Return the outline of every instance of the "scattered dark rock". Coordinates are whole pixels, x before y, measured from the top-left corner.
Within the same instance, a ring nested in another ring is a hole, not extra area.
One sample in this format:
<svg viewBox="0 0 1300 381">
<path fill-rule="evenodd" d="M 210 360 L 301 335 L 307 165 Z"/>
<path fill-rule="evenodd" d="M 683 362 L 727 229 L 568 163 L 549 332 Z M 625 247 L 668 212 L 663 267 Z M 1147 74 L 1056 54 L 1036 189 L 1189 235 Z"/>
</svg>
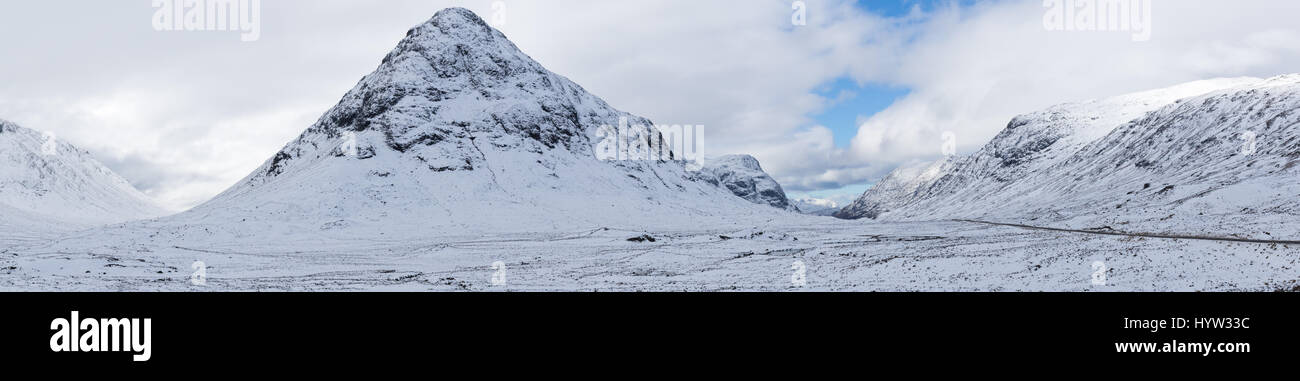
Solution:
<svg viewBox="0 0 1300 381">
<path fill-rule="evenodd" d="M 628 237 L 627 241 L 632 242 L 656 242 L 655 238 L 647 234 L 635 237 L 629 238 Z"/>
<path fill-rule="evenodd" d="M 282 165 L 287 161 L 292 158 L 288 153 L 282 151 L 278 153 L 273 157 L 272 161 L 267 170 L 267 174 L 273 176 L 280 174 L 283 170 Z"/>
</svg>

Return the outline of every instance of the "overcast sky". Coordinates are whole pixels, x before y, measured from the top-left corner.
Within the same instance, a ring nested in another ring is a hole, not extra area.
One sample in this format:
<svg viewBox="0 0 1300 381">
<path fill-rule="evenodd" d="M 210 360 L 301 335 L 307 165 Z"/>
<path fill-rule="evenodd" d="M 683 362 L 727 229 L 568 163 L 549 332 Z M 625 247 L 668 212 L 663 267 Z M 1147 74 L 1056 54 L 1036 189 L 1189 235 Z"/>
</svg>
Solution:
<svg viewBox="0 0 1300 381">
<path fill-rule="evenodd" d="M 500 29 L 529 55 L 619 108 L 665 124 L 704 124 L 709 154 L 752 153 L 794 195 L 851 197 L 901 163 L 938 158 L 944 132 L 953 132 L 960 152 L 972 152 L 1003 128 L 1011 117 L 1058 103 L 1122 94 L 1206 78 L 1250 75 L 1264 77 L 1300 71 L 1300 2 L 1289 0 L 1153 0 L 1149 41 L 1133 41 L 1137 31 L 1052 31 L 1044 26 L 1045 1 L 807 1 L 806 25 L 792 25 L 792 0 L 630 0 L 608 1 L 507 0 L 495 9 L 490 1 L 381 0 L 262 0 L 259 40 L 241 43 L 239 32 L 162 32 L 154 30 L 152 0 L 69 0 L 61 1 L 6 1 L 0 5 L 0 118 L 53 134 L 90 151 L 141 189 L 175 210 L 194 206 L 234 184 L 316 120 L 380 60 L 410 28 L 447 6 L 464 6 L 491 20 L 503 20 Z"/>
</svg>

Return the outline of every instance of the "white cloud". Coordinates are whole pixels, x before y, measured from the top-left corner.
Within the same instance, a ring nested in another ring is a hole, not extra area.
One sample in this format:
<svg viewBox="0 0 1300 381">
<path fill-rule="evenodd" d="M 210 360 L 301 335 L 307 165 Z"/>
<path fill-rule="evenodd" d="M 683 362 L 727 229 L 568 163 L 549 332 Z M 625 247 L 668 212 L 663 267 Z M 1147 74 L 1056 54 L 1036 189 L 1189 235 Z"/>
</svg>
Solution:
<svg viewBox="0 0 1300 381">
<path fill-rule="evenodd" d="M 942 132 L 953 131 L 958 137 L 958 145 L 963 153 L 975 150 L 1003 128 L 1012 117 L 1059 103 L 1111 96 L 1213 77 L 1266 76 L 1295 72 L 1300 65 L 1300 45 L 1292 15 L 1300 9 L 1300 3 L 1288 1 L 1225 2 L 1204 0 L 1153 0 L 1152 39 L 1134 43 L 1131 31 L 1047 31 L 1041 22 L 1046 9 L 1038 2 L 1000 2 L 959 9 L 945 8 L 928 16 L 923 34 L 903 52 L 893 79 L 914 91 L 894 105 L 863 123 L 851 147 L 857 163 L 899 163 L 914 158 L 939 156 Z"/>
<path fill-rule="evenodd" d="M 27 2 L 3 5 L 5 15 L 24 15 L 0 24 L 7 54 L 24 59 L 0 61 L 0 115 L 33 128 L 50 130 L 94 152 L 144 190 L 177 207 L 187 207 L 219 192 L 241 178 L 309 125 L 379 61 L 409 29 L 447 6 L 466 6 L 491 20 L 494 10 L 489 1 L 362 1 L 263 1 L 261 40 L 240 44 L 236 32 L 153 32 L 148 5 L 93 1 Z M 617 107 L 669 124 L 705 124 L 716 153 L 729 152 L 729 147 L 778 143 L 810 122 L 809 116 L 827 103 L 810 89 L 844 72 L 858 52 L 843 47 L 887 28 L 885 21 L 856 11 L 845 1 L 809 1 L 809 26 L 796 28 L 790 25 L 790 2 L 680 1 L 506 1 L 504 32 L 524 50 L 552 70 L 569 77 Z"/>
<path fill-rule="evenodd" d="M 1209 77 L 1249 75 L 1266 76 L 1295 70 L 1300 59 L 1300 39 L 1291 19 L 1300 3 L 1289 1 L 1216 2 L 1155 0 L 1152 41 L 1132 43 L 1129 33 L 1048 32 L 1043 29 L 1041 2 L 998 1 L 969 7 L 915 10 L 903 19 L 887 19 L 864 13 L 847 0 L 808 1 L 808 26 L 790 26 L 790 1 L 540 1 L 506 0 L 504 32 L 530 56 L 620 108 L 666 124 L 705 124 L 710 154 L 753 153 L 789 190 L 810 191 L 858 183 L 881 176 L 899 162 L 938 155 L 940 133 L 953 130 L 963 151 L 973 150 L 999 130 L 1012 116 L 1061 102 L 1112 95 Z M 175 207 L 189 207 L 232 185 L 308 126 L 376 65 L 407 30 L 446 6 L 465 6 L 491 19 L 491 1 L 399 1 L 285 0 L 263 1 L 261 40 L 242 44 L 236 32 L 154 32 L 148 3 L 81 1 L 5 3 L 0 24 L 6 59 L 0 61 L 0 117 L 48 131 L 92 151 L 138 186 Z M 909 88 L 912 92 L 887 110 L 866 120 L 850 149 L 836 149 L 829 131 L 811 119 L 834 101 L 816 94 L 817 87 L 847 74 L 859 81 L 875 81 Z"/>
</svg>

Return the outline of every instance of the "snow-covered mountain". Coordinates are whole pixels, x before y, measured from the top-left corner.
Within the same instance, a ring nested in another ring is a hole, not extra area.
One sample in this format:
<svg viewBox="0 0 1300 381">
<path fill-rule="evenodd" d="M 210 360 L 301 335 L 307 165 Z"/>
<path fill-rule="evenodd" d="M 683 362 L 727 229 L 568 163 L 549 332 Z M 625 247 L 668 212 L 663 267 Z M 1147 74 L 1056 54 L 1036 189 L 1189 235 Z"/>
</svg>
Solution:
<svg viewBox="0 0 1300 381">
<path fill-rule="evenodd" d="M 817 216 L 831 216 L 838 212 L 841 208 L 839 204 L 833 200 L 828 199 L 808 198 L 791 199 L 791 203 L 797 207 L 800 213 Z"/>
<path fill-rule="evenodd" d="M 122 178 L 96 160 L 87 152 L 58 139 L 53 135 L 25 128 L 0 119 L 0 217 L 0 228 L 7 230 L 65 230 L 153 217 L 165 214 L 164 210 Z"/>
<path fill-rule="evenodd" d="M 1297 212 L 1297 154 L 1300 150 L 1300 128 L 1296 127 L 1300 76 L 1290 75 L 1264 80 L 1245 78 L 1196 82 L 1165 89 L 1088 102 L 1063 105 L 1013 119 L 1008 128 L 977 153 L 957 160 L 932 181 L 918 178 L 916 191 L 894 197 L 878 197 L 885 191 L 867 192 L 863 202 L 844 210 L 846 217 L 865 217 L 872 206 L 883 204 L 871 198 L 889 199 L 887 211 L 877 217 L 888 220 L 975 218 L 1030 222 L 1039 221 L 1080 228 L 1108 227 L 1168 231 L 1190 230 L 1203 231 L 1218 226 L 1243 234 L 1267 235 L 1246 227 L 1294 217 Z M 1255 133 L 1256 152 L 1243 155 L 1244 135 Z"/>
<path fill-rule="evenodd" d="M 767 205 L 780 209 L 795 212 L 800 212 L 798 208 L 788 199 L 786 194 L 778 182 L 771 178 L 762 168 L 758 160 L 750 155 L 727 155 L 706 161 L 701 171 L 737 196 L 756 204 Z"/>
<path fill-rule="evenodd" d="M 910 165 L 901 167 L 893 171 L 851 204 L 833 213 L 834 217 L 848 219 L 869 218 L 874 219 L 885 213 L 891 212 L 892 208 L 901 206 L 912 200 L 921 188 L 932 184 L 951 169 L 954 161 L 950 158 L 945 158 L 934 162 Z"/>
<path fill-rule="evenodd" d="M 455 234 L 557 231 L 610 227 L 642 228 L 680 226 L 684 220 L 721 222 L 748 217 L 765 218 L 780 212 L 752 204 L 711 183 L 708 176 L 692 171 L 672 153 L 659 160 L 602 160 L 597 150 L 623 139 L 622 144 L 645 150 L 647 137 L 658 132 L 647 119 L 619 111 L 566 78 L 546 70 L 469 10 L 453 8 L 438 12 L 430 20 L 409 30 L 403 40 L 331 110 L 247 177 L 213 199 L 182 214 L 150 223 L 142 229 L 165 231 L 164 236 L 208 242 L 284 236 L 340 239 L 414 237 Z M 609 126 L 618 126 L 624 118 L 631 132 L 611 137 Z"/>
<path fill-rule="evenodd" d="M 1199 81 L 1161 89 L 1090 101 L 1062 104 L 1040 111 L 1015 117 L 1001 133 L 979 151 L 969 156 L 948 158 L 925 164 L 900 167 L 850 205 L 838 213 L 838 217 L 847 219 L 868 218 L 903 219 L 935 215 L 912 206 L 932 199 L 946 199 L 961 195 L 968 196 L 959 200 L 966 204 L 975 204 L 987 194 L 996 193 L 1002 186 L 1048 168 L 1075 153 L 1085 145 L 1104 136 L 1121 124 L 1180 99 L 1220 89 L 1243 85 L 1260 80 L 1253 77 Z M 949 211 L 942 205 L 926 205 L 937 211 Z M 984 205 L 969 205 L 980 209 Z"/>
</svg>

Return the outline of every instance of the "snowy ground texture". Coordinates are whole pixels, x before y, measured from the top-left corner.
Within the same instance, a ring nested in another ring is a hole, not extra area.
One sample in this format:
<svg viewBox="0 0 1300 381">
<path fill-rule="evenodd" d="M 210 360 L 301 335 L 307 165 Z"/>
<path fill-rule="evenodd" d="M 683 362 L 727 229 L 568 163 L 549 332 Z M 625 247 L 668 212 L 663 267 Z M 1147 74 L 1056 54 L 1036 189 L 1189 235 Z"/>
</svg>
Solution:
<svg viewBox="0 0 1300 381">
<path fill-rule="evenodd" d="M 31 243 L 0 249 L 0 290 L 21 291 L 523 291 L 1223 291 L 1259 291 L 1292 290 L 1300 286 L 1299 246 L 1287 245 L 1121 237 L 1036 231 L 958 222 L 902 223 L 868 223 L 793 217 L 787 222 L 743 228 L 738 226 L 682 231 L 642 231 L 606 229 L 553 233 L 437 237 L 419 241 L 328 240 L 310 246 L 290 242 L 262 247 L 216 242 L 199 247 L 106 247 L 89 251 L 67 251 L 52 243 Z M 194 261 L 206 263 L 206 286 L 192 284 Z M 1096 261 L 1106 263 L 1104 285 L 1094 285 Z M 648 234 L 654 241 L 628 241 Z M 797 283 L 801 267 L 805 284 Z M 492 266 L 500 260 L 503 272 Z"/>
</svg>

